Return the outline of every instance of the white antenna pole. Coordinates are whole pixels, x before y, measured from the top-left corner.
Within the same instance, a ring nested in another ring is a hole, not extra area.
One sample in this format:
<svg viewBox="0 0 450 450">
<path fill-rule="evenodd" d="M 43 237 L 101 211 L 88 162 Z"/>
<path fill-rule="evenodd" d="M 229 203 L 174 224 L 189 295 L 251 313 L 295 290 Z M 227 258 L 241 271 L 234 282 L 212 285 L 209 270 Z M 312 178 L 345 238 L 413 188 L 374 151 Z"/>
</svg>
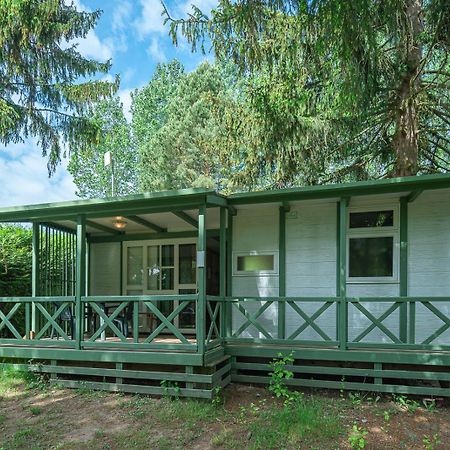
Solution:
<svg viewBox="0 0 450 450">
<path fill-rule="evenodd" d="M 104 153 L 104 166 L 107 167 L 111 166 L 111 196 L 114 197 L 115 190 L 114 181 L 114 163 L 111 151 L 108 151 Z"/>
</svg>

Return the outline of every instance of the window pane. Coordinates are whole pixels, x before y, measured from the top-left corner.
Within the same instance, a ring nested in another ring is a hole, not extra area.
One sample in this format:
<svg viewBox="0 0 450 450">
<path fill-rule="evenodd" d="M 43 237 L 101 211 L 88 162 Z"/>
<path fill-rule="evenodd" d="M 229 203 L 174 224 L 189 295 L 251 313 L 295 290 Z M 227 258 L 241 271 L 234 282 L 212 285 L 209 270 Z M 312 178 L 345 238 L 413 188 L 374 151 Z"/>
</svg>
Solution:
<svg viewBox="0 0 450 450">
<path fill-rule="evenodd" d="M 160 290 L 159 282 L 160 278 L 159 255 L 159 248 L 158 244 L 153 246 L 148 246 L 147 251 L 147 262 L 148 266 L 147 283 L 147 290 Z"/>
<path fill-rule="evenodd" d="M 274 270 L 274 255 L 246 255 L 242 256 L 237 256 L 237 271 L 263 271 Z"/>
<path fill-rule="evenodd" d="M 349 249 L 349 277 L 388 277 L 393 276 L 393 237 L 372 237 L 368 238 L 350 238 Z"/>
<path fill-rule="evenodd" d="M 380 211 L 360 212 L 350 213 L 350 228 L 382 227 L 393 226 L 394 216 L 393 210 L 386 210 L 384 211 Z"/>
<path fill-rule="evenodd" d="M 196 244 L 180 244 L 179 247 L 179 284 L 196 284 Z"/>
<path fill-rule="evenodd" d="M 172 245 L 162 245 L 162 266 L 174 266 L 174 246 Z"/>
<path fill-rule="evenodd" d="M 161 286 L 162 290 L 173 290 L 174 288 L 174 269 L 172 268 L 164 268 L 161 270 L 162 280 L 162 284 L 161 282 L 162 288 Z"/>
<path fill-rule="evenodd" d="M 141 285 L 143 278 L 143 251 L 142 247 L 128 247 L 127 252 L 127 285 Z"/>
</svg>

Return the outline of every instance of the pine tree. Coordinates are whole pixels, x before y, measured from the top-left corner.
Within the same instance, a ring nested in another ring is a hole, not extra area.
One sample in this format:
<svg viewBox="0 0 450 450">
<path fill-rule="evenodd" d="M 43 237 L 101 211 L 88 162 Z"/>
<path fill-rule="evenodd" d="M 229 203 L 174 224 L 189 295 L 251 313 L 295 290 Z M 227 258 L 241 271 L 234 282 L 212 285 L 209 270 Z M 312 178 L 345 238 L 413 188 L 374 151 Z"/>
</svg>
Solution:
<svg viewBox="0 0 450 450">
<path fill-rule="evenodd" d="M 78 11 L 73 4 L 68 4 L 63 0 L 1 0 L 0 5 L 0 141 L 4 144 L 19 142 L 25 138 L 36 137 L 44 156 L 48 156 L 48 167 L 51 174 L 54 170 L 66 148 L 75 151 L 97 141 L 99 137 L 99 128 L 89 117 L 90 110 L 97 101 L 111 96 L 118 89 L 118 79 L 112 82 L 92 80 L 97 74 L 109 72 L 110 62 L 99 62 L 82 56 L 73 41 L 79 38 L 85 38 L 90 30 L 94 27 L 100 15 L 100 11 L 90 12 Z"/>
</svg>

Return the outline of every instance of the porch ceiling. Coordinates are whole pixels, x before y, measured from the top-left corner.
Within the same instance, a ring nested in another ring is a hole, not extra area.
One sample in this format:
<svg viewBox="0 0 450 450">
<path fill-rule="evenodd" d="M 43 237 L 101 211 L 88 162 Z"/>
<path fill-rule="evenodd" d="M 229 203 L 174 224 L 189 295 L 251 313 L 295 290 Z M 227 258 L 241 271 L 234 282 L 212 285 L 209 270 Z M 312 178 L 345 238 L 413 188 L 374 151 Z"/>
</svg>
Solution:
<svg viewBox="0 0 450 450">
<path fill-rule="evenodd" d="M 173 213 L 169 212 L 145 214 L 136 215 L 133 221 L 127 216 L 121 215 L 127 223 L 126 227 L 123 231 L 124 235 L 151 233 L 159 233 L 157 228 L 161 228 L 163 232 L 171 232 L 194 231 L 198 228 Z M 120 233 L 113 227 L 113 222 L 116 216 L 110 216 L 112 217 L 90 218 L 86 225 L 86 231 L 92 236 L 106 236 Z M 208 210 L 206 224 L 208 229 L 215 229 L 219 228 L 219 208 L 212 208 Z M 73 220 L 54 220 L 50 223 L 74 230 L 76 229 L 76 222 Z M 183 212 L 194 221 L 198 221 L 198 210 L 188 210 Z M 155 226 L 154 228 L 138 223 L 140 219 Z M 98 229 L 103 226 L 111 231 Z"/>
</svg>

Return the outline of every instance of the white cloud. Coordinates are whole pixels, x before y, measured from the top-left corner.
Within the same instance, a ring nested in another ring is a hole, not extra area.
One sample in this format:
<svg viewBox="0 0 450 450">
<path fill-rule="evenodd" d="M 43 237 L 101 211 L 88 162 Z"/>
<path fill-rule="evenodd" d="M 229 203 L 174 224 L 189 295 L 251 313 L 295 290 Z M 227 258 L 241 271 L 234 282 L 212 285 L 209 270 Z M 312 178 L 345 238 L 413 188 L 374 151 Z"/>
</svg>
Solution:
<svg viewBox="0 0 450 450">
<path fill-rule="evenodd" d="M 84 39 L 78 38 L 73 40 L 68 43 L 64 41 L 60 44 L 62 48 L 66 48 L 73 44 L 77 44 L 77 49 L 84 57 L 102 61 L 105 61 L 112 58 L 115 48 L 114 42 L 110 39 L 101 40 L 92 28 Z M 69 5 L 73 3 L 78 11 L 83 11 L 90 12 L 91 10 L 78 0 L 65 0 L 65 4 Z"/>
<path fill-rule="evenodd" d="M 111 40 L 106 40 L 102 42 L 97 35 L 92 29 L 84 39 L 77 39 L 72 42 L 78 44 L 77 50 L 85 57 L 92 58 L 98 60 L 105 61 L 113 57 L 114 49 L 113 44 Z"/>
<path fill-rule="evenodd" d="M 147 50 L 147 51 L 156 63 L 163 62 L 167 60 L 167 58 L 163 49 L 162 50 L 161 40 L 156 37 L 152 37 L 150 44 L 150 45 Z"/>
<path fill-rule="evenodd" d="M 132 8 L 133 10 L 132 4 L 128 1 L 117 2 L 112 14 L 112 30 L 115 31 L 126 29 L 128 28 L 130 19 L 132 14 Z"/>
<path fill-rule="evenodd" d="M 21 205 L 62 201 L 76 198 L 75 193 L 76 189 L 71 176 L 66 170 L 68 160 L 63 160 L 62 164 L 58 166 L 55 174 L 49 179 L 47 168 L 47 159 L 42 157 L 40 150 L 32 139 L 22 143 L 9 145 L 0 149 L 0 172 L 2 180 L 2 188 L 0 192 L 0 207 L 16 205 Z"/>
<path fill-rule="evenodd" d="M 167 30 L 164 24 L 164 19 L 162 15 L 163 7 L 160 0 L 140 0 L 142 11 L 140 18 L 135 21 L 134 25 L 138 35 L 139 39 L 143 40 L 144 38 L 153 33 L 164 34 Z"/>
</svg>

